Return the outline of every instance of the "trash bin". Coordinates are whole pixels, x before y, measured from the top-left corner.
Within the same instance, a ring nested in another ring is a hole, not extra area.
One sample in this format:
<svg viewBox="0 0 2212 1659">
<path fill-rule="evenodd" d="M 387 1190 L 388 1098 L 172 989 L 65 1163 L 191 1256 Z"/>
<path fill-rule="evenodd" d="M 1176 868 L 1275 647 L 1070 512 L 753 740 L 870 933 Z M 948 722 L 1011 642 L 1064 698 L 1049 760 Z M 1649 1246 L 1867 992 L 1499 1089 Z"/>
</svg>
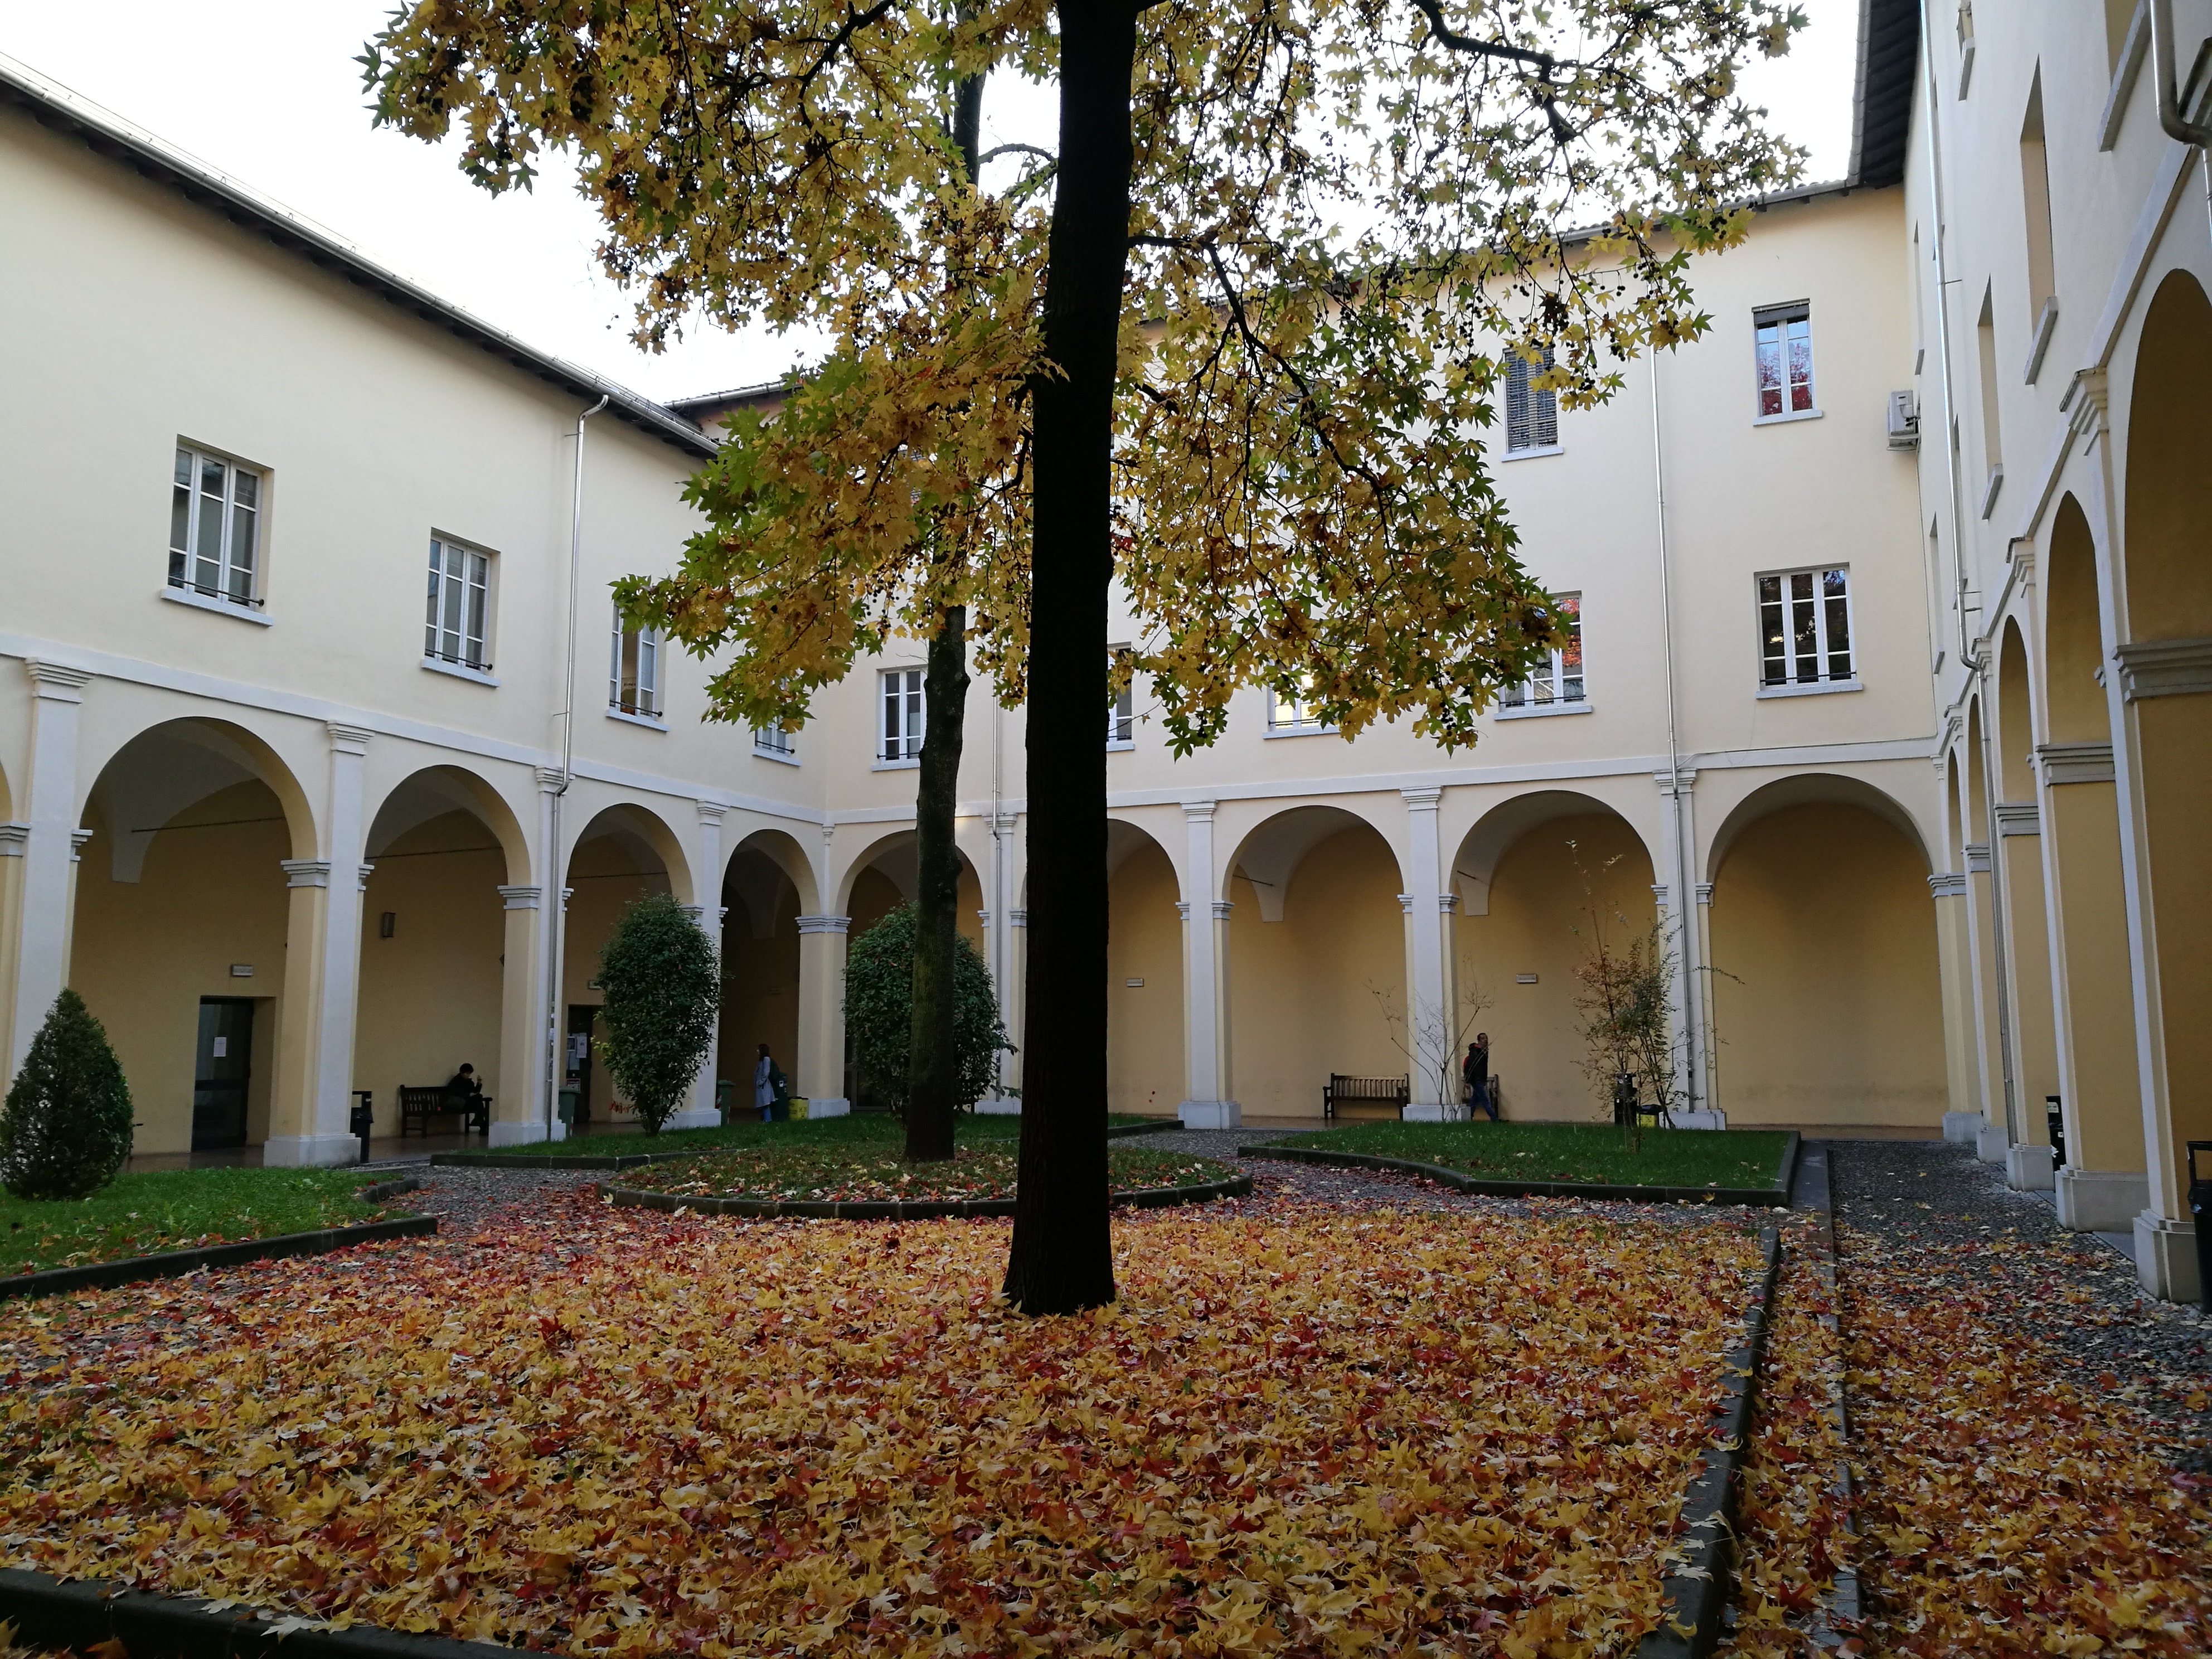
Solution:
<svg viewBox="0 0 2212 1659">
<path fill-rule="evenodd" d="M 2212 1167 L 2200 1176 L 2197 1165 L 2197 1154 L 2202 1152 L 2212 1156 L 2212 1140 L 2189 1140 L 2185 1144 L 2190 1178 L 2188 1206 L 2195 1233 L 2195 1245 L 2200 1282 L 2200 1307 L 2205 1311 L 2212 1314 Z"/>
<path fill-rule="evenodd" d="M 349 1132 L 361 1141 L 361 1162 L 369 1161 L 369 1149 L 373 1124 L 373 1091 L 353 1091 L 356 1103 L 349 1114 Z"/>
<path fill-rule="evenodd" d="M 557 1114 L 560 1122 L 564 1126 L 571 1126 L 574 1123 L 580 1091 L 576 1088 L 563 1086 L 557 1091 Z"/>
</svg>

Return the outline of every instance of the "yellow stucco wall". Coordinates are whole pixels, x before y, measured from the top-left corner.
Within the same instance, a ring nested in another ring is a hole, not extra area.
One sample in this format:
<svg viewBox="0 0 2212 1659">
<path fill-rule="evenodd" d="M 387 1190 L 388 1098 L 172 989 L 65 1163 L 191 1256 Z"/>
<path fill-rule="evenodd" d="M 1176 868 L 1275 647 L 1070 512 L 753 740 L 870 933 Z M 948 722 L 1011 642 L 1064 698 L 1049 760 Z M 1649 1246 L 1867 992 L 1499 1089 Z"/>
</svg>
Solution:
<svg viewBox="0 0 2212 1659">
<path fill-rule="evenodd" d="M 1501 1084 L 1502 1116 L 1534 1121 L 1578 1121 L 1604 1116 L 1608 1108 L 1582 1068 L 1584 1048 L 1577 1031 L 1575 968 L 1588 957 L 1594 929 L 1602 925 L 1609 945 L 1619 945 L 1654 921 L 1651 864 L 1632 827 L 1612 815 L 1592 814 L 1550 821 L 1524 835 L 1500 860 L 1490 889 L 1489 915 L 1463 916 L 1455 923 L 1458 988 L 1464 1018 L 1473 1010 L 1470 1031 L 1486 1031 L 1491 1038 L 1492 1067 Z M 1528 973 L 1536 975 L 1534 985 L 1517 982 Z"/>
<path fill-rule="evenodd" d="M 70 981 L 106 1026 L 134 1097 L 138 1153 L 189 1151 L 199 1001 L 202 997 L 242 997 L 254 1000 L 254 1050 L 246 1138 L 257 1142 L 266 1133 L 268 1093 L 284 971 L 288 900 L 282 860 L 292 854 L 289 836 L 276 796 L 260 782 L 242 782 L 214 793 L 169 820 L 154 838 L 137 882 L 112 880 L 110 836 L 118 828 L 91 818 L 95 831 L 78 864 Z M 252 965 L 252 978 L 233 978 L 233 963 Z"/>
<path fill-rule="evenodd" d="M 1891 825 L 1859 807 L 1824 802 L 1782 808 L 1746 828 L 1717 872 L 1711 911 L 1719 1104 L 1738 1122 L 1938 1126 L 1947 1096 L 1935 918 L 1921 855 Z"/>
<path fill-rule="evenodd" d="M 1401 1027 L 1393 1027 L 1385 1008 L 1402 1016 L 1405 1006 L 1405 938 L 1396 863 L 1380 836 L 1364 826 L 1345 830 L 1316 844 L 1298 864 L 1290 881 L 1281 922 L 1264 922 L 1253 884 L 1240 874 L 1230 885 L 1234 908 L 1228 930 L 1232 1085 L 1245 1114 L 1258 1116 L 1321 1116 L 1323 1091 L 1332 1073 L 1366 1076 L 1403 1075 L 1409 1070 Z"/>
<path fill-rule="evenodd" d="M 455 811 L 417 826 L 378 854 L 363 901 L 362 941 L 353 1087 L 374 1091 L 378 1133 L 397 1133 L 398 1087 L 443 1084 L 464 1061 L 473 1065 L 486 1092 L 501 1097 L 500 1040 L 505 920 L 498 885 L 507 878 L 505 856 L 489 830 L 472 814 Z M 387 912 L 394 918 L 392 937 L 380 937 L 380 918 Z"/>
<path fill-rule="evenodd" d="M 1108 975 L 1109 1110 L 1171 1117 L 1185 1093 L 1182 971 L 1182 922 L 1175 908 L 1178 896 L 1174 868 L 1158 845 L 1147 842 L 1130 854 L 1114 873 L 1109 886 Z"/>
</svg>

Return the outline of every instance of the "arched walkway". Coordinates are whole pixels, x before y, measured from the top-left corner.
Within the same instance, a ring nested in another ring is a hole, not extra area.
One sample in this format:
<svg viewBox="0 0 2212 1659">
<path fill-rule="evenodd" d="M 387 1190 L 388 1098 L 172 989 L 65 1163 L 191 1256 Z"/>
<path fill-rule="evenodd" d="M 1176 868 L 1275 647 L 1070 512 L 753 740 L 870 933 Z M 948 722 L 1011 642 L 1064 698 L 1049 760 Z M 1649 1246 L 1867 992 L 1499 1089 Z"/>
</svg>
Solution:
<svg viewBox="0 0 2212 1659">
<path fill-rule="evenodd" d="M 1540 790 L 1516 796 L 1492 808 L 1468 831 L 1451 863 L 1452 878 L 1462 901 L 1454 931 L 1461 1050 L 1477 1030 L 1488 1035 L 1502 1116 L 1549 1121 L 1602 1118 L 1609 1097 L 1588 1074 L 1575 1001 L 1580 987 L 1577 970 L 1589 959 L 1600 933 L 1616 950 L 1654 925 L 1653 860 L 1637 830 L 1605 803 L 1577 791 Z"/>
<path fill-rule="evenodd" d="M 1857 779 L 1835 775 L 1802 775 L 1773 781 L 1745 798 L 1724 820 L 1711 855 L 1716 1103 L 1736 1121 L 1777 1124 L 1911 1126 L 1936 1136 L 1948 1098 L 1936 922 L 1928 882 L 1930 864 L 1908 814 L 1889 796 Z"/>
<path fill-rule="evenodd" d="M 2212 303 L 2190 272 L 2176 270 L 2165 277 L 2149 305 L 2138 350 L 2129 420 L 2125 507 L 2126 641 L 2118 650 L 2121 693 L 2133 713 L 2142 815 L 2142 836 L 2156 994 L 2154 1012 L 2157 1065 L 2150 1204 L 2175 1223 L 2185 1216 L 2186 1140 L 2212 1137 L 2212 951 L 2205 943 L 2212 919 L 2212 416 L 2204 404 L 2212 369 Z M 2173 1253 L 2191 1248 L 2169 1231 L 2159 1247 Z"/>
<path fill-rule="evenodd" d="M 1106 869 L 1109 893 L 1108 992 L 1109 1100 L 1111 1111 L 1172 1117 L 1182 1097 L 1187 1073 L 1184 1045 L 1182 946 L 1176 874 L 1168 853 L 1147 832 L 1124 820 L 1109 820 Z"/>
<path fill-rule="evenodd" d="M 1273 815 L 1249 833 L 1227 864 L 1229 1038 L 1235 1094 L 1247 1116 L 1319 1116 L 1329 1075 L 1409 1075 L 1405 923 L 1398 896 L 1404 885 L 1397 859 L 1380 832 L 1364 818 L 1335 805 L 1304 805 Z"/>
<path fill-rule="evenodd" d="M 400 781 L 375 805 L 366 836 L 365 858 L 374 866 L 364 890 L 353 1088 L 372 1091 L 379 1133 L 398 1133 L 398 1089 L 442 1084 L 463 1063 L 471 1064 L 501 1120 L 520 1121 L 535 1115 L 534 1079 L 543 1073 L 526 1040 L 539 1022 L 530 1018 L 532 941 L 525 913 L 509 911 L 501 889 L 530 884 L 528 843 L 514 811 L 488 781 L 460 767 L 443 765 L 420 769 Z"/>
<path fill-rule="evenodd" d="M 283 1101 L 304 1095 L 306 1054 L 280 1054 L 277 1044 L 289 1011 L 306 998 L 312 952 L 287 951 L 293 908 L 288 882 L 313 878 L 316 834 L 304 791 L 269 745 L 246 728 L 207 719 L 162 722 L 131 738 L 101 767 L 86 800 L 67 979 L 106 1025 L 131 1089 L 138 1123 L 134 1150 L 152 1155 L 246 1146 L 267 1139 Z"/>
</svg>

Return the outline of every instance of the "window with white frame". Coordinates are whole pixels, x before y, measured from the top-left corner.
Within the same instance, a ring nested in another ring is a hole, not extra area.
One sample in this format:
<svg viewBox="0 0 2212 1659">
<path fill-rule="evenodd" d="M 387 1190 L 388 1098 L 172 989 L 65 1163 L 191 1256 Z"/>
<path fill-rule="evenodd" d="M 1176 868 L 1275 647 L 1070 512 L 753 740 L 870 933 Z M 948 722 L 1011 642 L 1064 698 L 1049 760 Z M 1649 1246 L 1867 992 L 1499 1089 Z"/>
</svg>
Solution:
<svg viewBox="0 0 2212 1659">
<path fill-rule="evenodd" d="M 490 665 L 486 654 L 489 559 L 484 553 L 435 536 L 429 542 L 424 655 L 428 659 L 488 672 Z"/>
<path fill-rule="evenodd" d="M 1312 700 L 1303 688 L 1297 696 L 1286 696 L 1278 690 L 1270 690 L 1270 728 L 1276 732 L 1328 732 L 1334 729 L 1322 720 Z"/>
<path fill-rule="evenodd" d="M 1757 416 L 1760 418 L 1815 412 L 1808 302 L 1759 308 L 1754 313 Z"/>
<path fill-rule="evenodd" d="M 1762 684 L 1768 687 L 1851 682 L 1855 678 L 1847 568 L 1832 568 L 1762 575 L 1757 580 L 1762 659 Z"/>
<path fill-rule="evenodd" d="M 1505 364 L 1507 449 L 1509 454 L 1554 448 L 1559 446 L 1556 391 L 1532 387 L 1529 381 L 1553 368 L 1554 352 L 1548 347 L 1543 349 L 1540 361 L 1534 363 L 1516 352 L 1510 352 Z"/>
<path fill-rule="evenodd" d="M 784 759 L 794 758 L 791 734 L 777 721 L 771 722 L 753 727 L 753 743 L 757 751 Z"/>
<path fill-rule="evenodd" d="M 655 720 L 662 714 L 660 675 L 662 641 L 656 629 L 627 627 L 618 610 L 612 622 L 610 684 L 610 712 Z"/>
<path fill-rule="evenodd" d="M 1565 634 L 1565 642 L 1552 648 L 1547 662 L 1526 681 L 1506 690 L 1501 697 L 1501 706 L 1507 708 L 1528 708 L 1583 703 L 1586 702 L 1579 594 L 1560 595 L 1558 621 Z"/>
<path fill-rule="evenodd" d="M 1109 747 L 1120 748 L 1132 746 L 1133 733 L 1133 684 L 1119 690 L 1109 703 L 1107 718 L 1105 741 Z M 1126 645 L 1109 646 L 1109 659 L 1117 658 L 1130 648 Z"/>
<path fill-rule="evenodd" d="M 258 605 L 256 586 L 263 477 L 259 471 L 181 445 L 176 450 L 173 474 L 168 586 L 242 605 Z"/>
<path fill-rule="evenodd" d="M 925 734 L 924 670 L 914 668 L 887 671 L 880 675 L 878 761 L 884 763 L 919 761 Z"/>
</svg>

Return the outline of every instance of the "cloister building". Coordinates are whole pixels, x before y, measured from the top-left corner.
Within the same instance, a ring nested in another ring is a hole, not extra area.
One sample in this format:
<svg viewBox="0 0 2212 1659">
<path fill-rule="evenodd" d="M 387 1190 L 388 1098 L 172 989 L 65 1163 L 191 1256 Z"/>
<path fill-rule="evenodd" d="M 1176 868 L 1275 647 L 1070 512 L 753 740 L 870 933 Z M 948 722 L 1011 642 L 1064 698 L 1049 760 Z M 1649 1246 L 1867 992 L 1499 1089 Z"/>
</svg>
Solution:
<svg viewBox="0 0 2212 1659">
<path fill-rule="evenodd" d="M 2168 131 L 2207 118 L 2205 75 L 2161 97 L 2147 3 L 2019 0 L 1976 26 L 1966 0 L 1865 0 L 1849 177 L 1762 203 L 1747 245 L 1693 268 L 1711 332 L 1673 355 L 1632 363 L 1610 404 L 1569 413 L 1516 376 L 1486 441 L 1534 576 L 1575 605 L 1577 636 L 1454 754 L 1389 725 L 1349 741 L 1263 691 L 1243 694 L 1216 746 L 1176 759 L 1138 688 L 1095 734 L 1109 757 L 1112 1104 L 1205 1126 L 1318 1115 L 1331 1073 L 1406 1075 L 1416 1116 L 1459 1111 L 1451 1050 L 1486 1030 L 1509 1118 L 1601 1116 L 1575 1031 L 1575 969 L 1595 939 L 1657 929 L 1674 958 L 1682 1091 L 1707 1121 L 1968 1139 L 2079 1228 L 2134 1232 L 2143 1282 L 2166 1297 L 2195 1295 L 2182 1147 L 2212 1133 L 2212 961 L 2197 934 L 2212 898 L 2212 303 L 2204 149 Z M 661 406 L 529 349 L 158 143 L 25 76 L 0 76 L 0 298 L 8 323 L 0 683 L 0 1033 L 11 1072 L 64 983 L 106 1024 L 137 1101 L 141 1152 L 245 1145 L 274 1164 L 349 1162 L 349 1107 L 474 1063 L 494 1098 L 494 1144 L 545 1139 L 564 1084 L 599 1121 L 621 1110 L 591 1054 L 596 955 L 625 902 L 657 890 L 694 908 L 726 964 L 720 1052 L 679 1123 L 714 1121 L 714 1088 L 768 1042 L 817 1115 L 850 1106 L 839 994 L 847 941 L 911 891 L 921 644 L 860 664 L 794 734 L 704 721 L 707 665 L 619 624 L 607 584 L 672 568 L 695 521 L 678 493 L 742 392 Z M 962 923 L 989 962 L 1018 1043 L 1051 1040 L 1021 1009 L 1024 720 L 978 693 L 961 775 Z M 2184 77 L 2212 20 L 2209 0 L 2172 0 Z"/>
</svg>

